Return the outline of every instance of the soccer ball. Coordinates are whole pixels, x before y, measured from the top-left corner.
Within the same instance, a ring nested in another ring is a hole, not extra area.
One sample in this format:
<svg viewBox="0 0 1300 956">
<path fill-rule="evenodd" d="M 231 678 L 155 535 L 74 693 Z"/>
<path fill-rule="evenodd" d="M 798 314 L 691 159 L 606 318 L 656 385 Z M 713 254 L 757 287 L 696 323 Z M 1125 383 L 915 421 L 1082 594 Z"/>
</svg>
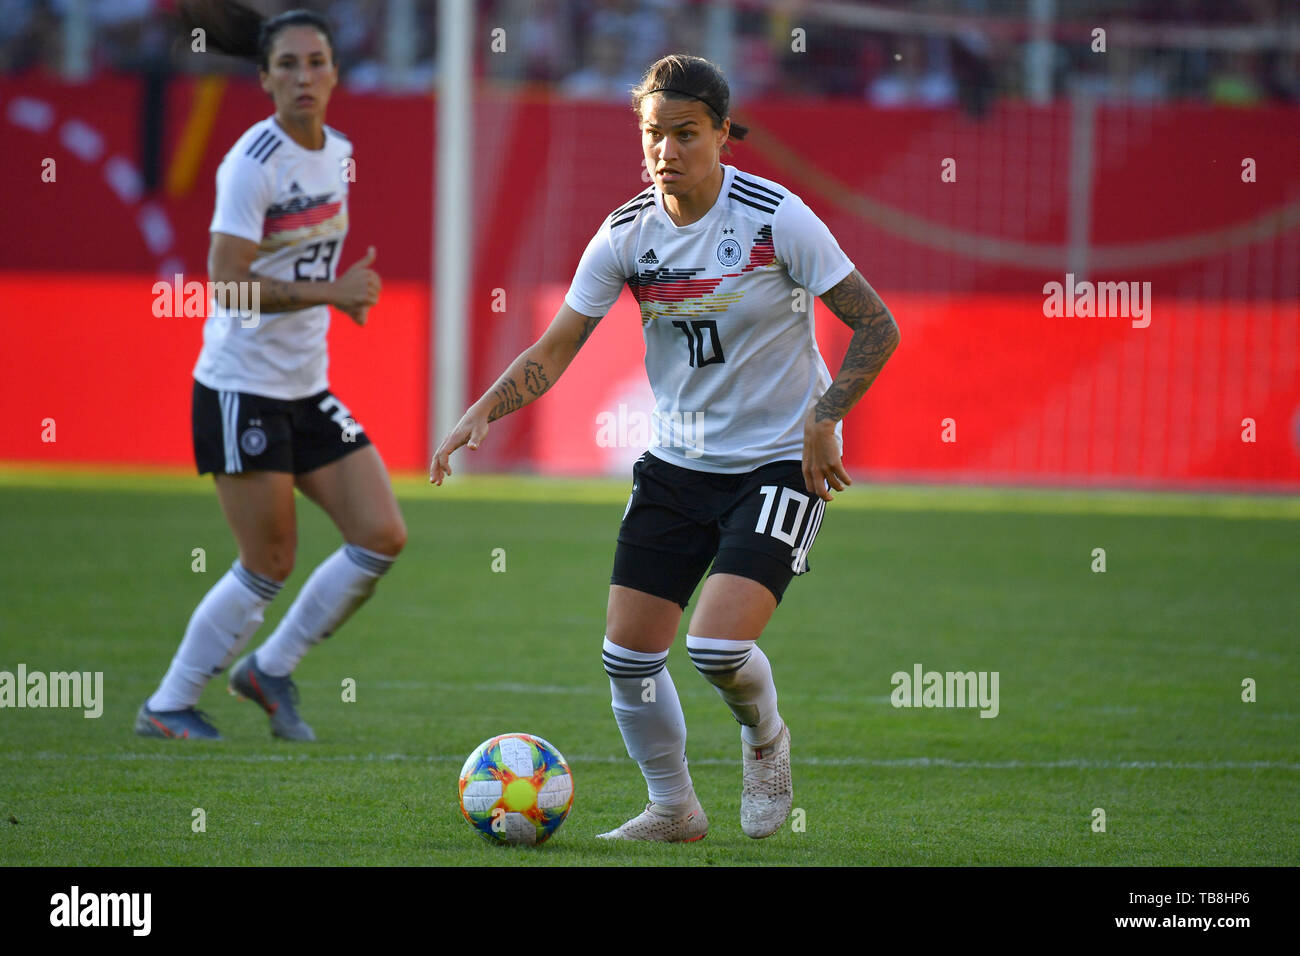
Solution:
<svg viewBox="0 0 1300 956">
<path fill-rule="evenodd" d="M 459 797 L 461 810 L 467 821 L 489 841 L 504 845 L 537 845 L 546 841 L 561 825 L 572 806 L 574 792 L 571 772 L 562 754 L 543 738 L 523 733 L 509 733 L 486 740 L 470 754 L 461 771 L 459 779 Z"/>
</svg>

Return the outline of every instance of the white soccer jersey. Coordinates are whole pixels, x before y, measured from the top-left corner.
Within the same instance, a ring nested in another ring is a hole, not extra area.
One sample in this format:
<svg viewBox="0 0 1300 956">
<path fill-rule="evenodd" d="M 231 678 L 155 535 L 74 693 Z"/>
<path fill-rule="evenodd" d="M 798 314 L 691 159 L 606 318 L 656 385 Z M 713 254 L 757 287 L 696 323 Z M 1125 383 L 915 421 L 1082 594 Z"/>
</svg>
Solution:
<svg viewBox="0 0 1300 956">
<path fill-rule="evenodd" d="M 312 151 L 299 146 L 271 116 L 249 129 L 226 155 L 218 170 L 216 207 L 209 231 L 230 234 L 259 243 L 251 270 L 262 277 L 290 281 L 330 281 L 335 278 L 348 225 L 346 160 L 352 155 L 352 145 L 344 136 L 326 125 L 324 148 Z M 261 314 L 256 324 L 213 303 L 204 328 L 204 345 L 193 373 L 196 380 L 212 389 L 249 392 L 283 400 L 310 396 L 327 388 L 329 306 L 321 305 L 296 311 Z"/>
<path fill-rule="evenodd" d="M 716 203 L 699 221 L 677 227 L 664 210 L 662 191 L 654 185 L 611 214 L 585 249 L 565 302 L 581 315 L 605 316 L 626 282 L 639 303 L 646 350 L 645 364 L 655 399 L 651 453 L 681 467 L 720 473 L 743 473 L 773 461 L 802 458 L 804 418 L 832 381 L 816 344 L 811 296 L 821 296 L 855 269 L 821 220 L 787 188 L 723 164 L 724 178 Z"/>
</svg>

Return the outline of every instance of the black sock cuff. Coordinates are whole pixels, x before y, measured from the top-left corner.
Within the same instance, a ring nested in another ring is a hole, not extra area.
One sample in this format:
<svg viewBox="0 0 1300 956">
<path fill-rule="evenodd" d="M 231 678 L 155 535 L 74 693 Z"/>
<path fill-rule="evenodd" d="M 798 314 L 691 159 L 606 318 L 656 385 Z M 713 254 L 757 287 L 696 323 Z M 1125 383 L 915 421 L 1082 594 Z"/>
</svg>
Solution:
<svg viewBox="0 0 1300 956">
<path fill-rule="evenodd" d="M 634 652 L 628 652 L 621 648 L 612 649 L 607 645 L 602 651 L 602 661 L 607 675 L 612 678 L 621 678 L 642 679 L 656 675 L 665 668 L 668 655 L 667 651 L 651 659 L 646 659 L 647 655 Z"/>
<path fill-rule="evenodd" d="M 381 576 L 389 570 L 396 559 L 390 556 L 380 554 L 353 544 L 344 544 L 344 550 L 348 558 L 363 571 L 376 577 Z"/>
<path fill-rule="evenodd" d="M 283 587 L 282 583 L 248 570 L 237 559 L 232 566 L 231 571 L 239 581 L 260 598 L 269 601 L 275 598 Z"/>
</svg>

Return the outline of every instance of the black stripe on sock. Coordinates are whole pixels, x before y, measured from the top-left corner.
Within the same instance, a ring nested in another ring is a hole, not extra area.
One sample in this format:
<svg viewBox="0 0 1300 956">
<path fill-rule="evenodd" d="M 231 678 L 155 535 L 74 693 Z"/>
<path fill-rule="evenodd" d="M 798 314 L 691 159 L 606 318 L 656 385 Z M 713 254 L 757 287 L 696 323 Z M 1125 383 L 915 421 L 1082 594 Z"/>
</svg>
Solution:
<svg viewBox="0 0 1300 956">
<path fill-rule="evenodd" d="M 642 678 L 652 676 L 665 668 L 668 654 L 657 660 L 647 661 L 634 661 L 626 658 L 622 658 L 607 651 L 602 651 L 602 661 L 605 671 L 610 677 L 627 678 Z"/>
<path fill-rule="evenodd" d="M 662 660 L 653 662 L 640 662 L 634 663 L 622 662 L 604 655 L 602 659 L 603 665 L 608 669 L 614 669 L 624 671 L 635 671 L 644 670 L 657 671 L 666 665 L 666 660 Z"/>
<path fill-rule="evenodd" d="M 621 664 L 635 666 L 647 666 L 653 664 L 661 665 L 665 663 L 668 657 L 667 652 L 657 659 L 647 660 L 622 657 L 607 650 L 602 650 L 602 657 L 607 660 L 617 661 Z"/>
<path fill-rule="evenodd" d="M 610 678 L 633 679 L 642 679 L 656 675 L 663 671 L 663 666 L 638 671 L 628 670 L 626 671 L 613 669 L 606 664 L 605 671 Z"/>
<path fill-rule="evenodd" d="M 347 557 L 362 570 L 378 576 L 388 572 L 396 558 L 382 558 L 364 551 L 355 545 L 347 544 L 344 548 Z"/>
<path fill-rule="evenodd" d="M 717 666 L 703 667 L 698 664 L 696 666 L 698 671 L 704 675 L 718 675 L 734 673 L 742 668 L 748 659 L 730 666 Z"/>
<path fill-rule="evenodd" d="M 232 566 L 232 571 L 242 583 L 260 597 L 269 600 L 274 599 L 282 588 L 282 584 L 248 570 L 237 561 Z"/>
</svg>

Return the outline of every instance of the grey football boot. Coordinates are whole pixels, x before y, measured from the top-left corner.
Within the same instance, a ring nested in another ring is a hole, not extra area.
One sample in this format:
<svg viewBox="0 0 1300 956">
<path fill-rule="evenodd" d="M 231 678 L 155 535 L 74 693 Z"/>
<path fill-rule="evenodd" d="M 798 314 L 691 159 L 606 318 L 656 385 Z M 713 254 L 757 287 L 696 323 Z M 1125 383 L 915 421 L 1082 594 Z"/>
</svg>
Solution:
<svg viewBox="0 0 1300 956">
<path fill-rule="evenodd" d="M 147 697 L 137 715 L 134 726 L 135 733 L 141 736 L 175 739 L 203 739 L 222 740 L 221 736 L 215 727 L 207 720 L 206 715 L 194 708 L 171 711 L 154 711 L 149 709 Z"/>
<path fill-rule="evenodd" d="M 231 693 L 258 703 L 269 714 L 273 736 L 288 740 L 303 741 L 313 741 L 317 738 L 310 727 L 302 720 L 297 711 L 299 697 L 297 687 L 290 676 L 274 677 L 266 674 L 257 667 L 255 655 L 250 654 L 237 663 L 230 673 L 228 689 Z"/>
</svg>

